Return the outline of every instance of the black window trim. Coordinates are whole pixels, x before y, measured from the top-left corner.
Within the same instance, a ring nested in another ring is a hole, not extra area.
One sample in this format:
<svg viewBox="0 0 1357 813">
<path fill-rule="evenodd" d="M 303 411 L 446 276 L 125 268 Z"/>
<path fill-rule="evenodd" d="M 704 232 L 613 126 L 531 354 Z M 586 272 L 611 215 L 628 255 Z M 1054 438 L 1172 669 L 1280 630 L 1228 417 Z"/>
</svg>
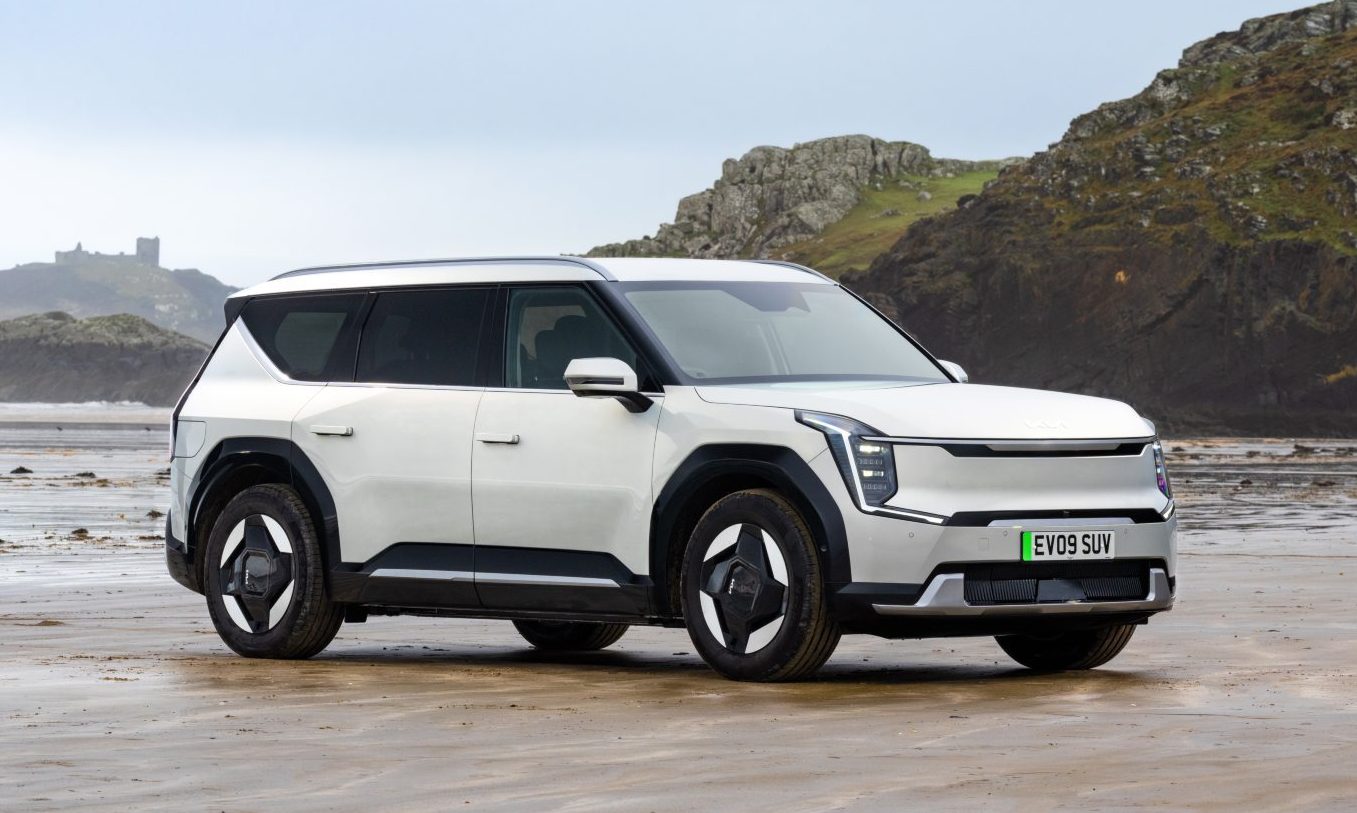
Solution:
<svg viewBox="0 0 1357 813">
<path fill-rule="evenodd" d="M 241 301 L 234 310 L 238 318 L 253 301 L 323 296 L 363 296 L 355 318 L 355 334 L 351 357 L 343 369 L 345 376 L 316 380 L 295 379 L 278 367 L 242 322 L 245 332 L 275 376 L 284 382 L 310 385 L 373 386 L 400 388 L 467 390 L 476 389 L 533 392 L 569 393 L 569 390 L 540 390 L 505 386 L 503 359 L 508 340 L 507 312 L 509 291 L 516 288 L 577 288 L 590 296 L 637 353 L 639 365 L 637 372 L 643 394 L 662 398 L 665 386 L 683 383 L 673 363 L 655 337 L 620 297 L 616 285 L 604 280 L 571 280 L 567 281 L 463 282 L 294 291 L 253 296 Z M 464 289 L 494 289 L 487 301 L 488 312 L 483 315 L 480 337 L 479 361 L 475 385 L 429 385 L 358 381 L 356 377 L 359 348 L 377 296 L 389 292 Z"/>
</svg>

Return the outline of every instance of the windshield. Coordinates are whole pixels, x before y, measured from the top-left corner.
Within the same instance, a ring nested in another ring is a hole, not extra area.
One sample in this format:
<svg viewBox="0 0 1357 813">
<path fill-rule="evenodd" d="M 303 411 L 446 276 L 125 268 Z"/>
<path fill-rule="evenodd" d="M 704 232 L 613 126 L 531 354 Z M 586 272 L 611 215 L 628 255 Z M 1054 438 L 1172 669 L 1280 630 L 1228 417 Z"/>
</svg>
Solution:
<svg viewBox="0 0 1357 813">
<path fill-rule="evenodd" d="M 945 374 L 919 349 L 888 322 L 839 286 L 813 283 L 726 282 L 621 283 L 624 298 L 648 326 L 680 369 L 690 378 L 712 383 L 751 383 L 797 381 L 947 381 Z"/>
</svg>

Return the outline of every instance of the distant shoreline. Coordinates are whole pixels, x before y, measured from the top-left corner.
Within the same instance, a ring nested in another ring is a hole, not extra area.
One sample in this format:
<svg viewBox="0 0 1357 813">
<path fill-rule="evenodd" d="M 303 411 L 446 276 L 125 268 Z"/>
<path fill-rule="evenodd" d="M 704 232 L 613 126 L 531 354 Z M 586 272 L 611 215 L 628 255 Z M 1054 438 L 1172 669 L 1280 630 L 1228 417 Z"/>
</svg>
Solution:
<svg viewBox="0 0 1357 813">
<path fill-rule="evenodd" d="M 167 427 L 173 409 L 166 407 L 154 407 L 132 402 L 96 402 L 81 403 L 46 403 L 0 402 L 0 425 L 11 424 L 35 425 L 44 424 L 59 426 L 65 424 L 152 425 Z"/>
</svg>

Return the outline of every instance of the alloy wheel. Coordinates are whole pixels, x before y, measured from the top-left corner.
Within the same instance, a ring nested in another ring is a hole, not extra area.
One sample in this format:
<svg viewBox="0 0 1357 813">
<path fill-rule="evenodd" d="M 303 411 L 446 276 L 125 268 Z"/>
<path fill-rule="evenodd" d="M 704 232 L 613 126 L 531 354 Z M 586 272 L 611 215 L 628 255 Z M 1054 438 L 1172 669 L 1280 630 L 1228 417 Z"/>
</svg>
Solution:
<svg viewBox="0 0 1357 813">
<path fill-rule="evenodd" d="M 785 621 L 788 596 L 788 577 L 786 561 L 777 543 L 768 532 L 751 523 L 742 523 L 728 527 L 715 536 L 704 555 L 699 592 L 699 598 L 705 623 L 713 636 L 735 654 L 751 654 L 767 646 L 776 636 Z"/>
<path fill-rule="evenodd" d="M 239 522 L 230 532 L 223 547 L 218 570 L 222 602 L 229 617 L 240 629 L 252 633 L 266 633 L 282 619 L 291 603 L 295 581 L 293 550 L 289 537 L 278 521 L 264 514 L 255 514 Z"/>
</svg>

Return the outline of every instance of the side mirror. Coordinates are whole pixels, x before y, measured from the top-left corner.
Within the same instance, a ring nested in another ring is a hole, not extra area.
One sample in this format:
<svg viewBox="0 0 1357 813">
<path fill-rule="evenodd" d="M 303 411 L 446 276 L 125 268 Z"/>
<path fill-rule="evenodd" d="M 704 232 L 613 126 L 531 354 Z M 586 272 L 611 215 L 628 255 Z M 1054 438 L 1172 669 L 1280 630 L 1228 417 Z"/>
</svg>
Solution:
<svg viewBox="0 0 1357 813">
<path fill-rule="evenodd" d="M 969 377 L 965 370 L 959 365 L 953 362 L 944 360 L 939 360 L 941 365 L 945 368 L 948 373 L 960 383 L 968 383 Z"/>
<path fill-rule="evenodd" d="M 639 391 L 638 376 L 628 364 L 615 357 L 574 358 L 568 365 L 564 374 L 565 381 L 573 393 L 580 397 L 612 397 L 618 399 L 630 412 L 641 413 L 647 411 L 653 401 Z"/>
</svg>

